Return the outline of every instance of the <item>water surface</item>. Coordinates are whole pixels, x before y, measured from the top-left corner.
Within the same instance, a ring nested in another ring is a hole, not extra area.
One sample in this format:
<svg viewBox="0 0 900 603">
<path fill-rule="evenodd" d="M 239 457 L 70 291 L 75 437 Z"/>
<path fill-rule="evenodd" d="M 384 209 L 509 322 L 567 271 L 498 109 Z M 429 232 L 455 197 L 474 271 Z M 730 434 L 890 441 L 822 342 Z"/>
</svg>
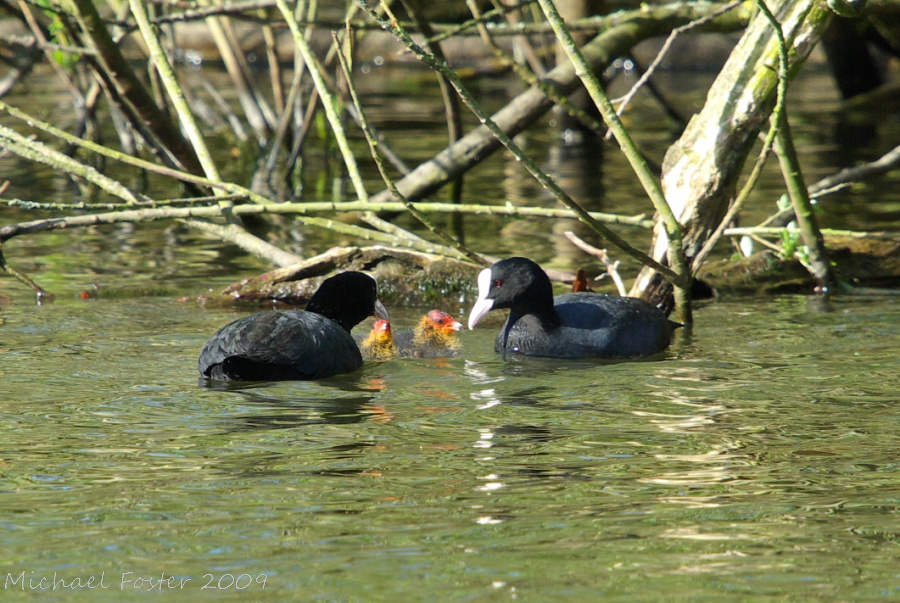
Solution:
<svg viewBox="0 0 900 603">
<path fill-rule="evenodd" d="M 317 383 L 282 383 L 211 389 L 197 385 L 196 357 L 206 337 L 235 316 L 164 298 L 4 306 L 0 319 L 0 536 L 5 554 L 0 573 L 10 591 L 22 591 L 15 579 L 54 577 L 76 588 L 37 590 L 48 600 L 123 600 L 136 587 L 168 590 L 178 600 L 214 594 L 220 600 L 379 601 L 524 601 L 787 599 L 889 599 L 898 595 L 897 522 L 900 494 L 897 457 L 900 307 L 890 295 L 821 301 L 798 297 L 721 302 L 699 309 L 696 329 L 659 361 L 610 364 L 502 358 L 491 352 L 496 323 L 463 334 L 463 358 L 369 363 L 359 373 Z M 102 578 L 106 588 L 79 588 L 76 579 Z M 398 310 L 394 322 L 412 324 L 416 312 Z"/>
<path fill-rule="evenodd" d="M 0 570 L 4 600 L 15 593 L 44 600 L 137 601 L 135 590 L 167 591 L 166 600 L 343 601 L 563 601 L 880 600 L 897 598 L 900 585 L 898 431 L 900 312 L 896 295 L 854 295 L 827 302 L 807 297 L 725 300 L 697 309 L 695 326 L 661 360 L 612 364 L 500 358 L 492 350 L 497 318 L 464 335 L 461 358 L 368 364 L 358 373 L 317 383 L 282 383 L 211 389 L 198 384 L 196 360 L 205 339 L 236 314 L 176 300 L 271 268 L 230 246 L 170 222 L 21 236 L 4 244 L 5 259 L 58 297 L 54 304 L 35 306 L 26 288 L 9 277 L 0 280 Z M 649 215 L 653 209 L 624 159 L 610 147 L 567 145 L 550 116 L 517 140 L 587 209 Z M 805 174 L 810 181 L 887 152 L 896 138 L 897 120 L 877 118 L 877 135 L 848 146 L 828 73 L 809 69 L 792 86 L 792 118 Z M 464 219 L 468 244 L 491 255 L 526 254 L 545 265 L 571 270 L 591 262 L 562 236 L 577 223 L 472 216 Z M 445 116 L 431 78 L 398 100 L 415 96 L 416 114 L 404 110 L 382 90 L 364 100 L 397 151 L 413 166 L 446 145 Z M 897 176 L 889 175 L 822 200 L 821 224 L 838 228 L 897 230 Z M 518 206 L 553 203 L 516 162 L 500 152 L 467 175 L 464 201 Z M 83 192 L 61 175 L 8 156 L 0 158 L 9 196 L 52 202 L 77 202 Z M 647 156 L 658 163 L 678 133 L 653 100 L 639 95 L 626 118 Z M 284 221 L 271 240 L 306 257 L 358 241 Z M 772 160 L 741 220 L 756 224 L 772 213 L 784 184 Z M 325 150 L 309 148 L 306 200 L 328 199 L 331 176 Z M 71 104 L 70 96 L 22 88 L 8 98 L 12 105 L 51 112 Z M 679 72 L 666 95 L 689 114 L 703 103 L 705 86 Z M 522 88 L 496 77 L 479 90 L 497 108 Z M 223 167 L 251 161 L 211 133 Z M 4 208 L 1 224 L 47 217 L 50 213 Z M 397 326 L 412 325 L 423 310 L 390 308 Z M 381 179 L 363 162 L 369 193 L 382 189 Z M 624 237 L 645 247 L 649 233 L 622 229 Z M 154 196 L 181 195 L 150 178 Z M 621 259 L 626 282 L 638 267 Z M 98 299 L 78 301 L 85 290 Z M 443 308 L 464 319 L 456 305 Z"/>
</svg>

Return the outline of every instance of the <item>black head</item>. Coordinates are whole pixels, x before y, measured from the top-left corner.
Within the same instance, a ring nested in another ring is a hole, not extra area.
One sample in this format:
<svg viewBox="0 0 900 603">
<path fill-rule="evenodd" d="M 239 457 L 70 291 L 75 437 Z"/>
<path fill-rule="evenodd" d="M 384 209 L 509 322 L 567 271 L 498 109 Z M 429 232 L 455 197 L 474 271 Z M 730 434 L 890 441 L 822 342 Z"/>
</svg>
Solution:
<svg viewBox="0 0 900 603">
<path fill-rule="evenodd" d="M 488 311 L 500 308 L 508 308 L 519 314 L 535 314 L 543 321 L 554 324 L 557 320 L 553 306 L 553 290 L 548 276 L 536 263 L 526 258 L 514 257 L 499 261 L 490 268 L 483 270 L 478 278 L 479 297 L 470 314 L 469 321 L 469 329 L 473 328 Z"/>
<path fill-rule="evenodd" d="M 309 301 L 306 310 L 326 317 L 337 323 L 349 332 L 355 326 L 369 316 L 374 314 L 383 319 L 389 319 L 387 312 L 377 297 L 377 284 L 373 278 L 361 272 L 348 271 L 338 274 L 323 281 L 319 288 Z"/>
</svg>

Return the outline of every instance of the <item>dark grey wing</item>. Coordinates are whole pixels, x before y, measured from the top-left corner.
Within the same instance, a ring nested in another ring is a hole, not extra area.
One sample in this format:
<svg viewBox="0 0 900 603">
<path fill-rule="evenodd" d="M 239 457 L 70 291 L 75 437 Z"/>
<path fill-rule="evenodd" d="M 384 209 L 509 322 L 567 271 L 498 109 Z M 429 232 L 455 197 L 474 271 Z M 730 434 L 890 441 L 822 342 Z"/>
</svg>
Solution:
<svg viewBox="0 0 900 603">
<path fill-rule="evenodd" d="M 499 334 L 495 346 L 496 351 L 517 352 L 528 355 L 561 358 L 623 358 L 652 355 L 664 351 L 669 344 L 674 323 L 668 320 L 661 310 L 640 299 L 589 293 L 574 293 L 557 296 L 554 307 L 560 320 L 560 326 L 556 328 L 545 328 L 535 315 L 511 316 Z"/>
<path fill-rule="evenodd" d="M 256 338 L 254 334 L 271 328 L 272 323 L 278 318 L 275 312 L 263 312 L 247 316 L 234 321 L 224 326 L 207 341 L 199 356 L 198 369 L 202 376 L 215 376 L 211 373 L 225 361 L 230 356 L 243 354 L 252 347 Z"/>
<path fill-rule="evenodd" d="M 202 375 L 222 379 L 259 380 L 294 379 L 315 379 L 354 371 L 362 365 L 362 359 L 359 350 L 349 333 L 331 320 L 317 314 L 301 311 L 262 312 L 238 320 L 225 326 L 209 340 L 201 353 L 198 367 Z"/>
<path fill-rule="evenodd" d="M 561 330 L 574 347 L 581 348 L 585 355 L 601 357 L 629 357 L 650 355 L 664 351 L 671 341 L 673 325 L 661 310 L 643 300 L 635 298 L 586 293 L 575 293 L 558 296 L 555 300 L 555 308 L 562 322 Z"/>
</svg>

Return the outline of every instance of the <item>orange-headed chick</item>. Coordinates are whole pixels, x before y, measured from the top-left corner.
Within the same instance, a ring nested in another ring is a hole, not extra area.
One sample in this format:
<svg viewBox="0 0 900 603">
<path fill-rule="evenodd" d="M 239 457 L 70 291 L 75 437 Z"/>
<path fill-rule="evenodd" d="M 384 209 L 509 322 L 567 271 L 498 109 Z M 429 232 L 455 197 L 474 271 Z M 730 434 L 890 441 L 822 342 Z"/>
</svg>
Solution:
<svg viewBox="0 0 900 603">
<path fill-rule="evenodd" d="M 371 330 L 365 338 L 358 342 L 360 350 L 364 360 L 384 361 L 396 358 L 398 354 L 398 349 L 394 341 L 390 322 L 388 320 L 380 319 L 375 321 Z"/>
<path fill-rule="evenodd" d="M 431 358 L 452 357 L 457 356 L 462 345 L 455 335 L 463 326 L 449 314 L 439 310 L 431 310 L 420 320 L 414 330 L 399 330 L 396 335 L 396 343 L 401 357 Z"/>
<path fill-rule="evenodd" d="M 583 269 L 579 269 L 576 274 L 575 278 L 572 284 L 572 292 L 590 292 L 591 290 L 588 285 L 588 283 L 585 271 Z"/>
</svg>

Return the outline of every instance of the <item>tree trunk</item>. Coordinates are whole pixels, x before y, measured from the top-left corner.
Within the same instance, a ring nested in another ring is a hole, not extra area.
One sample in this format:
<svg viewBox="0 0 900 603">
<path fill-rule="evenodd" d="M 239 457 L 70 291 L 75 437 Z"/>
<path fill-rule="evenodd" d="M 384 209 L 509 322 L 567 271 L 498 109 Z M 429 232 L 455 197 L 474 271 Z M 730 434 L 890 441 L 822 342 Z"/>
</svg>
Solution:
<svg viewBox="0 0 900 603">
<path fill-rule="evenodd" d="M 663 162 L 662 185 L 668 202 L 686 230 L 684 249 L 689 260 L 696 255 L 727 212 L 747 156 L 774 107 L 777 79 L 778 50 L 776 37 L 770 23 L 759 13 L 753 19 L 709 91 L 706 103 L 701 112 L 692 118 L 681 138 L 668 151 Z M 832 13 L 824 3 L 813 0 L 785 0 L 772 10 L 782 26 L 789 48 L 791 73 L 796 72 L 820 39 Z M 660 303 L 668 300 L 671 287 L 653 269 L 643 268 L 630 294 Z M 660 222 L 655 228 L 651 256 L 666 264 L 667 237 Z"/>
</svg>

